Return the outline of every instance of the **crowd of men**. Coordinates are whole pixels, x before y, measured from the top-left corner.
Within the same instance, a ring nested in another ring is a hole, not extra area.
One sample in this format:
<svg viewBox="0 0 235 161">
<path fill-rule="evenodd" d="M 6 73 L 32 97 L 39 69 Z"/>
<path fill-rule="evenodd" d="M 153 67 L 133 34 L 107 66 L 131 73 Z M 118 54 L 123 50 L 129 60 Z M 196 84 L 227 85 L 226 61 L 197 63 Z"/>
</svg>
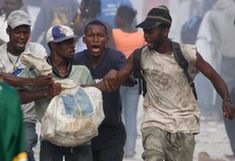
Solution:
<svg viewBox="0 0 235 161">
<path fill-rule="evenodd" d="M 141 51 L 140 58 L 141 72 L 147 92 L 144 97 L 143 108 L 143 119 L 141 125 L 141 129 L 144 151 L 141 158 L 146 161 L 192 161 L 195 147 L 195 135 L 199 133 L 200 125 L 200 113 L 196 97 L 192 87 L 192 79 L 200 72 L 209 80 L 222 100 L 222 110 L 224 118 L 230 120 L 235 116 L 235 112 L 227 85 L 223 78 L 208 62 L 203 59 L 203 53 L 199 53 L 194 45 L 185 44 L 173 42 L 168 36 L 172 23 L 172 16 L 168 8 L 164 5 L 155 6 L 148 13 L 146 17 L 141 23 L 137 24 L 135 18 L 137 12 L 132 8 L 132 4 L 128 1 L 110 2 L 106 0 L 87 0 L 80 3 L 76 0 L 54 2 L 50 0 L 45 0 L 40 4 L 41 8 L 34 22 L 22 0 L 4 0 L 2 10 L 2 22 L 0 54 L 0 103 L 1 107 L 0 130 L 5 132 L 0 134 L 0 160 L 7 161 L 26 161 L 35 161 L 33 149 L 38 141 L 38 135 L 36 131 L 36 123 L 41 121 L 53 97 L 60 94 L 63 88 L 57 80 L 69 79 L 83 86 L 93 86 L 102 91 L 103 99 L 103 109 L 105 117 L 98 130 L 98 135 L 87 142 L 76 146 L 60 146 L 40 136 L 40 161 L 53 161 L 57 160 L 74 161 L 122 161 L 124 157 L 133 157 L 135 153 L 135 141 L 129 140 L 137 135 L 136 128 L 130 129 L 134 125 L 122 120 L 122 109 L 134 108 L 135 113 L 130 120 L 136 122 L 138 99 L 135 99 L 135 107 L 128 106 L 129 99 L 123 100 L 129 96 L 138 96 L 139 90 L 124 96 L 123 88 L 138 88 L 142 83 L 135 84 L 137 79 L 133 78 L 133 72 L 136 68 L 136 53 Z M 38 75 L 20 60 L 22 53 L 30 53 L 45 59 L 53 71 L 49 75 Z M 175 45 L 177 44 L 182 56 L 188 66 L 184 69 L 179 63 Z M 115 12 L 105 15 L 105 7 L 110 7 L 113 2 L 115 6 Z M 118 30 L 114 30 L 115 26 L 123 35 L 123 40 L 118 38 L 120 33 L 115 35 Z M 130 14 L 122 19 L 124 11 Z M 133 26 L 143 29 L 140 33 Z M 124 42 L 124 36 L 128 38 Z"/>
</svg>

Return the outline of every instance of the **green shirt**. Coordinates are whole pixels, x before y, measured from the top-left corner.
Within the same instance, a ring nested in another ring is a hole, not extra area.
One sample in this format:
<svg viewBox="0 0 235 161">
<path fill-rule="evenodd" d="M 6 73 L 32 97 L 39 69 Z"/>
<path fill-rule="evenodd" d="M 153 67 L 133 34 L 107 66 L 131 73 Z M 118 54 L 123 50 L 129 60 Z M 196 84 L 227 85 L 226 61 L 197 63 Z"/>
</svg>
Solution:
<svg viewBox="0 0 235 161">
<path fill-rule="evenodd" d="M 91 84 L 95 83 L 91 75 L 89 70 L 86 66 L 80 65 L 74 65 L 73 64 L 72 69 L 69 75 L 66 79 L 69 79 L 74 81 L 78 83 L 79 84 Z M 47 97 L 40 99 L 36 101 L 35 102 L 36 114 L 39 121 L 41 122 L 41 120 L 51 100 L 50 98 L 45 98 Z M 25 70 L 23 75 L 32 78 L 37 76 L 37 72 L 36 74 L 33 70 Z M 60 78 L 53 74 L 53 79 L 56 80 L 61 80 L 65 78 Z"/>
<path fill-rule="evenodd" d="M 3 161 L 12 161 L 14 158 L 14 161 L 25 160 L 27 156 L 25 152 L 24 136 L 23 129 L 23 125 L 22 112 L 20 107 L 20 103 L 18 94 L 16 90 L 5 83 L 1 80 L 0 81 L 0 160 Z"/>
</svg>

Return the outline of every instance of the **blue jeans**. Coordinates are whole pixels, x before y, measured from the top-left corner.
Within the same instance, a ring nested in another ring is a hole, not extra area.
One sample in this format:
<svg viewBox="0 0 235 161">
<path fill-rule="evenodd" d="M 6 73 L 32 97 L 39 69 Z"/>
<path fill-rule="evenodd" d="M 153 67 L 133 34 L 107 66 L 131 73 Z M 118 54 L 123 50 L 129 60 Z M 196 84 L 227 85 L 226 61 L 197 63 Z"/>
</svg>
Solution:
<svg viewBox="0 0 235 161">
<path fill-rule="evenodd" d="M 92 152 L 91 147 L 90 145 L 86 145 L 73 147 L 61 147 L 53 144 L 48 141 L 44 140 L 41 141 L 40 152 L 40 161 L 63 161 L 63 156 L 65 159 L 65 161 L 92 161 Z"/>
<path fill-rule="evenodd" d="M 135 154 L 135 150 L 137 135 L 137 113 L 138 109 L 139 93 L 138 84 L 137 84 L 133 87 L 129 87 L 121 86 L 120 89 L 120 93 L 122 101 L 123 113 L 123 118 L 126 130 L 127 136 L 127 138 L 125 146 L 125 154 L 128 155 L 133 155 Z"/>
<path fill-rule="evenodd" d="M 26 151 L 28 155 L 28 161 L 35 161 L 33 149 L 33 147 L 35 147 L 37 143 L 38 139 L 38 137 L 36 131 L 36 123 L 28 122 L 24 122 L 24 131 L 25 139 Z"/>
<path fill-rule="evenodd" d="M 121 121 L 115 125 L 110 125 L 104 124 L 102 123 L 99 127 L 99 135 L 93 138 L 91 141 L 93 156 L 93 161 L 122 161 L 123 159 L 124 151 L 124 147 L 126 140 L 126 133 L 124 125 L 122 121 Z"/>
</svg>

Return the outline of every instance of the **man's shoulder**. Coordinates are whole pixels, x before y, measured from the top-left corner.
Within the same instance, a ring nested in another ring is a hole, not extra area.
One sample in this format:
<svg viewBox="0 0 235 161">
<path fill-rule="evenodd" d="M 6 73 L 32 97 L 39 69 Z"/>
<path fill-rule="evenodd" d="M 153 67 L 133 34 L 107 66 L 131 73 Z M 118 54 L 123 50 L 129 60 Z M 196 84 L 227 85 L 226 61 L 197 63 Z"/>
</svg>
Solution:
<svg viewBox="0 0 235 161">
<path fill-rule="evenodd" d="M 28 46 L 32 47 L 30 46 L 40 47 L 44 48 L 43 45 L 39 44 L 41 43 L 35 42 L 30 42 L 26 43 L 28 44 Z"/>
<path fill-rule="evenodd" d="M 73 59 L 75 63 L 80 63 L 78 62 L 85 61 L 87 57 L 87 59 L 89 58 L 85 55 L 87 55 L 87 50 L 82 50 L 84 51 L 80 51 L 76 53 L 75 54 Z"/>
<path fill-rule="evenodd" d="M 81 72 L 88 71 L 89 71 L 87 67 L 85 65 L 75 64 L 74 63 L 73 68 L 76 72 L 76 70 L 79 71 L 83 71 Z"/>
<path fill-rule="evenodd" d="M 196 45 L 190 44 L 185 43 L 177 42 L 172 41 L 172 46 L 174 50 L 178 50 L 176 49 L 179 48 L 184 56 L 186 56 L 188 54 L 195 54 L 196 50 Z M 174 46 L 173 44 L 174 42 Z"/>
<path fill-rule="evenodd" d="M 31 52 L 31 53 L 39 55 L 46 56 L 47 55 L 46 50 L 40 43 L 34 42 L 28 42 L 26 46 L 25 52 L 26 51 Z"/>
<path fill-rule="evenodd" d="M 85 76 L 90 75 L 90 72 L 87 66 L 85 65 L 73 65 L 73 69 L 72 69 L 74 73 L 76 73 L 78 75 L 82 74 L 83 77 L 87 77 Z"/>
<path fill-rule="evenodd" d="M 3 60 L 5 56 L 3 56 L 7 54 L 7 43 L 5 43 L 1 45 L 0 48 L 0 54 L 1 52 L 0 61 L 2 58 Z"/>
<path fill-rule="evenodd" d="M 109 57 L 117 58 L 120 57 L 124 57 L 122 56 L 126 57 L 125 56 L 122 52 L 115 49 L 110 48 L 106 48 L 105 51 Z"/>
<path fill-rule="evenodd" d="M 186 54 L 192 55 L 190 54 L 195 54 L 196 52 L 196 46 L 191 44 L 182 44 L 181 42 L 180 47 L 184 56 L 188 55 Z"/>
<path fill-rule="evenodd" d="M 108 59 L 114 59 L 122 57 L 126 57 L 125 56 L 122 52 L 115 49 L 110 48 L 106 48 L 104 52 L 105 53 L 105 57 L 106 61 Z M 75 62 L 76 61 L 79 61 L 80 58 L 80 60 L 89 59 L 89 57 L 87 55 L 89 54 L 87 50 L 82 50 L 84 51 L 77 52 L 74 57 Z"/>
<path fill-rule="evenodd" d="M 149 53 L 150 51 L 147 45 L 144 46 L 140 48 L 136 48 L 133 52 L 138 53 L 136 52 L 141 52 L 141 56 L 143 54 Z"/>
<path fill-rule="evenodd" d="M 7 48 L 7 43 L 2 43 L 4 44 L 0 45 L 0 50 L 6 50 L 7 49 L 6 46 Z"/>
</svg>

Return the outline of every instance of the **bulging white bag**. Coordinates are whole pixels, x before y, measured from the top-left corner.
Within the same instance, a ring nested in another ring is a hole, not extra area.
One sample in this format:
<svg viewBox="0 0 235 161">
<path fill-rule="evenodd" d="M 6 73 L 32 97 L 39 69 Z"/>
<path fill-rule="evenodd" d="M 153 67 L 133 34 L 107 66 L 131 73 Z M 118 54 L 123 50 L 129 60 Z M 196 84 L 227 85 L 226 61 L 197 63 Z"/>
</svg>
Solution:
<svg viewBox="0 0 235 161">
<path fill-rule="evenodd" d="M 103 106 L 102 95 L 101 91 L 94 87 L 84 87 L 76 86 L 76 87 L 68 89 L 63 90 L 59 95 L 54 97 L 51 101 L 44 116 L 42 117 L 41 128 L 41 134 L 42 138 L 47 140 L 54 144 L 60 146 L 71 147 L 79 145 L 87 142 L 91 140 L 94 136 L 98 135 L 98 128 L 104 118 Z"/>
<path fill-rule="evenodd" d="M 61 84 L 61 86 L 64 90 L 58 95 L 53 98 L 48 106 L 47 110 L 42 118 L 41 125 L 41 134 L 42 138 L 47 140 L 56 145 L 61 146 L 71 147 L 79 145 L 87 142 L 91 140 L 94 136 L 98 135 L 98 128 L 104 118 L 103 106 L 102 95 L 101 91 L 94 87 L 81 87 L 76 83 L 72 80 L 65 79 L 61 80 L 56 80 L 56 82 Z M 51 74 L 52 72 L 51 66 L 47 63 L 45 57 L 36 56 L 31 53 L 23 53 L 20 59 L 26 66 L 35 70 L 37 76 Z"/>
<path fill-rule="evenodd" d="M 20 55 L 20 59 L 21 61 L 26 67 L 36 69 L 35 71 L 35 73 L 36 71 L 38 76 L 41 75 L 47 75 L 52 73 L 52 68 L 46 61 L 45 57 L 33 54 L 33 53 L 28 52 L 24 52 Z"/>
</svg>

